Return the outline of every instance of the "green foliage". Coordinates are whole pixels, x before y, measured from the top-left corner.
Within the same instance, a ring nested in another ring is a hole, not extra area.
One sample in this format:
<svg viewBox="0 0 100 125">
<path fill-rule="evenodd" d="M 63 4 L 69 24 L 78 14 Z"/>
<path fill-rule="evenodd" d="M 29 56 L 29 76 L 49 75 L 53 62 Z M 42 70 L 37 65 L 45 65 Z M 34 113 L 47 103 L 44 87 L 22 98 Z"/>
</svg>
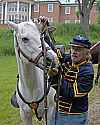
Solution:
<svg viewBox="0 0 100 125">
<path fill-rule="evenodd" d="M 97 23 L 100 24 L 100 1 L 98 0 L 97 3 Z"/>
<path fill-rule="evenodd" d="M 0 32 L 0 55 L 6 55 L 4 56 L 9 55 L 14 55 L 14 51 L 13 42 L 13 31 L 11 30 L 5 29 L 1 29 Z"/>
<path fill-rule="evenodd" d="M 97 23 L 100 24 L 100 13 L 98 14 L 97 15 Z"/>
<path fill-rule="evenodd" d="M 100 13 L 100 1 L 98 0 L 97 1 L 97 9 Z"/>
<path fill-rule="evenodd" d="M 54 34 L 55 38 L 57 42 L 57 43 L 61 43 L 62 45 L 62 43 L 66 45 L 68 45 L 68 43 L 72 40 L 73 36 L 80 34 L 80 35 L 84 35 L 83 30 L 82 32 L 80 24 L 55 24 L 56 28 L 56 30 Z M 96 24 L 94 25 L 90 25 L 90 33 L 89 37 L 91 41 L 95 42 L 100 41 L 100 24 Z"/>
<path fill-rule="evenodd" d="M 72 40 L 73 36 L 80 34 L 82 34 L 80 35 L 84 34 L 81 29 L 81 28 L 80 24 L 54 24 L 56 28 L 56 31 L 54 33 L 54 37 L 56 41 L 56 44 L 64 44 L 66 46 L 68 45 L 71 40 Z M 13 42 L 13 32 L 12 30 L 4 29 L 6 30 L 1 29 L 3 30 L 0 29 L 0 55 L 13 55 L 15 54 Z M 90 35 L 89 37 L 91 41 L 95 42 L 100 41 L 100 24 L 94 24 L 96 25 L 91 25 L 90 28 Z"/>
<path fill-rule="evenodd" d="M 90 26 L 90 37 L 93 42 L 95 42 L 100 41 L 100 24 L 98 24 Z"/>
<path fill-rule="evenodd" d="M 77 34 L 83 34 L 83 33 L 79 24 L 56 24 L 56 29 L 57 27 L 55 34 L 54 35 L 57 42 L 58 43 L 64 43 L 66 45 L 69 43 L 73 36 L 75 36 Z"/>
</svg>

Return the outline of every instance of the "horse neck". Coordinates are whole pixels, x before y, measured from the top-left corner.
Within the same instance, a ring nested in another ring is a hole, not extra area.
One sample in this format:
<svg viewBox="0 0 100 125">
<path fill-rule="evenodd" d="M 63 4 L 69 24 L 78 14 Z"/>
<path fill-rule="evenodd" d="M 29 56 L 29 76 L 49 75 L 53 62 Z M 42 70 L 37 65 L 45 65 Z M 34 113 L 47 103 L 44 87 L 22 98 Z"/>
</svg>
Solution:
<svg viewBox="0 0 100 125">
<path fill-rule="evenodd" d="M 35 100 L 34 101 L 41 97 L 43 94 L 44 87 L 43 84 L 43 71 L 38 68 L 31 63 L 27 63 L 27 64 L 23 62 L 18 58 L 18 69 L 19 75 L 20 79 L 19 77 L 20 82 L 19 83 L 20 89 L 22 93 L 26 98 L 27 96 L 27 99 L 31 100 Z"/>
</svg>

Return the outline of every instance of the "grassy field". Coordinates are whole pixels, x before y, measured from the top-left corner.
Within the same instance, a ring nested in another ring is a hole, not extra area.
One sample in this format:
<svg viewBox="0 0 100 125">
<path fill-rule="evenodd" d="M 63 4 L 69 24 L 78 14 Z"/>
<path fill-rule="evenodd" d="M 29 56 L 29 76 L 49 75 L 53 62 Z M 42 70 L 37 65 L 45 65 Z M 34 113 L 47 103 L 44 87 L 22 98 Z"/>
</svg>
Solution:
<svg viewBox="0 0 100 125">
<path fill-rule="evenodd" d="M 13 42 L 13 31 L 6 29 L 7 30 L 3 29 L 0 29 L 0 56 L 3 55 L 14 55 L 14 48 L 13 45 L 14 47 Z"/>
<path fill-rule="evenodd" d="M 11 56 L 13 57 L 2 57 L 1 55 L 0 60 L 0 125 L 18 125 L 20 121 L 19 117 L 17 116 L 19 116 L 19 112 L 14 108 L 11 107 L 10 102 L 10 98 L 15 88 L 16 80 L 16 72 L 17 74 L 16 62 L 15 57 Z"/>
<path fill-rule="evenodd" d="M 17 109 L 13 108 L 10 104 L 10 100 L 11 96 L 15 89 L 16 83 L 16 81 L 17 69 L 15 56 L 0 56 L 0 125 L 23 125 L 20 119 L 19 110 L 20 109 Z M 91 95 L 91 100 L 90 98 L 91 102 L 92 102 L 94 98 L 94 94 L 92 93 L 93 94 L 89 94 Z M 40 124 L 35 120 L 35 124 L 38 125 Z"/>
<path fill-rule="evenodd" d="M 15 56 L 0 56 L 0 125 L 23 125 L 21 120 L 20 119 L 19 109 L 13 108 L 10 103 L 10 100 L 12 95 L 15 90 L 16 85 L 16 81 L 17 69 L 16 60 Z M 36 118 L 32 119 L 34 120 L 35 125 L 40 125 L 40 123 Z"/>
</svg>

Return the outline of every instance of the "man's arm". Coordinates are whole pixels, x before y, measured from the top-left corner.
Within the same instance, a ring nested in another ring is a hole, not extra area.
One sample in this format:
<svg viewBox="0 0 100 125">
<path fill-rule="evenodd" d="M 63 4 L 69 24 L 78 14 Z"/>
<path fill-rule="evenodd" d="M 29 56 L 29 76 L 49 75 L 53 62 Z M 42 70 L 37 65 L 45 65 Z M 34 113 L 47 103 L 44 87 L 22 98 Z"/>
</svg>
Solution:
<svg viewBox="0 0 100 125">
<path fill-rule="evenodd" d="M 90 91 L 93 87 L 93 83 L 94 75 L 93 68 L 91 67 L 85 66 L 87 67 L 83 67 L 82 70 L 81 69 L 78 75 L 77 79 L 75 79 L 73 84 L 71 84 L 70 88 L 70 92 L 69 90 L 71 96 L 74 97 L 79 97 L 84 96 L 90 92 Z"/>
</svg>

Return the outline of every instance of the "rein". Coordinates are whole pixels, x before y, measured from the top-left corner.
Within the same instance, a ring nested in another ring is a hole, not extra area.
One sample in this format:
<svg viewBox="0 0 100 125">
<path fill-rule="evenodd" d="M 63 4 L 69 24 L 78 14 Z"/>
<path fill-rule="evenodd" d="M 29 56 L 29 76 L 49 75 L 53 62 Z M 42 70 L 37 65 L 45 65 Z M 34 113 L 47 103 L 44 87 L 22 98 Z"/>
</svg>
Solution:
<svg viewBox="0 0 100 125">
<path fill-rule="evenodd" d="M 44 102 L 45 116 L 45 121 L 46 123 L 45 124 L 47 125 L 47 109 L 48 111 L 47 102 L 47 91 L 46 93 L 47 87 L 47 74 L 46 61 L 46 48 L 44 44 L 44 37 L 42 37 L 43 35 L 42 33 L 40 38 L 41 40 L 42 50 L 44 54 L 43 62 L 44 66 Z"/>
</svg>

